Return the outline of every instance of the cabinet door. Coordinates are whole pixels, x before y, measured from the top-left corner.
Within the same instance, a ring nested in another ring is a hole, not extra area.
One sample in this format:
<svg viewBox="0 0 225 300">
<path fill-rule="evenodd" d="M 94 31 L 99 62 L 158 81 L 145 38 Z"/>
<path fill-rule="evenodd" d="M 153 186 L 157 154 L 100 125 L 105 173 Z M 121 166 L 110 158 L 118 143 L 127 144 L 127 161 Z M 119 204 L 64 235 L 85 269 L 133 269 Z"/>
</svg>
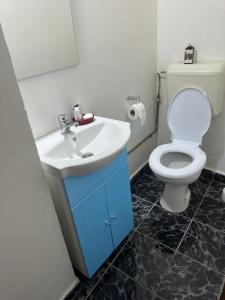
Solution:
<svg viewBox="0 0 225 300">
<path fill-rule="evenodd" d="M 76 228 L 82 253 L 86 266 L 89 277 L 91 277 L 95 272 L 107 258 L 113 250 L 113 244 L 110 225 L 107 207 L 107 205 L 104 187 L 103 184 L 90 194 L 72 210 L 72 214 L 74 223 Z"/>
<path fill-rule="evenodd" d="M 133 217 L 131 197 L 129 175 L 127 164 L 111 176 L 105 183 L 105 187 L 110 219 L 113 239 L 114 245 L 115 249 L 119 244 L 127 235 L 133 227 Z"/>
<path fill-rule="evenodd" d="M 72 210 L 80 201 L 101 184 L 118 169 L 122 167 L 127 161 L 127 151 L 125 148 L 115 159 L 103 167 L 99 169 L 94 172 L 79 176 L 74 176 L 68 177 L 63 180 L 65 189 L 67 195 L 68 203 Z"/>
</svg>

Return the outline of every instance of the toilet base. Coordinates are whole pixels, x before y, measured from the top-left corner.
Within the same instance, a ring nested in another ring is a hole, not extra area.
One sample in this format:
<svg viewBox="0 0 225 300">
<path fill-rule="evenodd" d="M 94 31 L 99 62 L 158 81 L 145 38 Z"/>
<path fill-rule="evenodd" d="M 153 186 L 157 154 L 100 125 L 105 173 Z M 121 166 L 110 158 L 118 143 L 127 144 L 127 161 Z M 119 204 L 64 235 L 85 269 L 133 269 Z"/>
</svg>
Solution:
<svg viewBox="0 0 225 300">
<path fill-rule="evenodd" d="M 169 212 L 178 213 L 185 211 L 188 207 L 191 195 L 188 185 L 184 185 L 167 183 L 164 190 L 163 194 L 160 200 L 160 203 L 163 208 Z"/>
</svg>

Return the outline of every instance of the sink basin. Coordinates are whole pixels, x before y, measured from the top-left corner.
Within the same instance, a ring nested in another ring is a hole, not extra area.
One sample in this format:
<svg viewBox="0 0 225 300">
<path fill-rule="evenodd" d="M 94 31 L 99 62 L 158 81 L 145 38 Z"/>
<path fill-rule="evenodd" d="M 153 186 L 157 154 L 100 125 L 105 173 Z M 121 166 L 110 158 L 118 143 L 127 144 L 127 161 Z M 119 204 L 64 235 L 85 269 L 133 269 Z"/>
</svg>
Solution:
<svg viewBox="0 0 225 300">
<path fill-rule="evenodd" d="M 111 161 L 125 148 L 130 136 L 130 124 L 126 122 L 100 117 L 95 117 L 95 121 L 90 124 L 78 127 L 72 126 L 71 129 L 71 133 L 62 135 L 60 129 L 37 140 L 36 144 L 41 161 L 44 169 L 49 172 L 58 175 L 63 178 L 75 175 L 83 175 L 94 171 L 102 167 Z"/>
</svg>

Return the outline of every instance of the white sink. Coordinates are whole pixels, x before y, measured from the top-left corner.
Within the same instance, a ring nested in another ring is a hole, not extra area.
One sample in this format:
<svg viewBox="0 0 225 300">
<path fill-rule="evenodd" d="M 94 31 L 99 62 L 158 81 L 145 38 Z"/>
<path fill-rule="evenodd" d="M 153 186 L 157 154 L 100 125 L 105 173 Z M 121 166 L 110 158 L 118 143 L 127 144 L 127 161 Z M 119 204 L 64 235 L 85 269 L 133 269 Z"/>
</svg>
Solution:
<svg viewBox="0 0 225 300">
<path fill-rule="evenodd" d="M 64 178 L 70 176 L 77 175 L 81 175 L 92 172 L 102 167 L 114 159 L 121 150 L 125 148 L 130 136 L 130 125 L 129 123 L 106 118 L 100 117 L 95 117 L 95 121 L 90 124 L 77 127 L 73 126 L 71 128 L 72 133 L 63 135 L 60 130 L 51 133 L 36 141 L 36 145 L 39 153 L 40 159 L 45 170 Z M 82 158 L 82 154 L 86 155 L 90 153 L 93 155 L 86 158 Z M 77 141 L 75 143 L 72 138 L 76 137 Z"/>
</svg>

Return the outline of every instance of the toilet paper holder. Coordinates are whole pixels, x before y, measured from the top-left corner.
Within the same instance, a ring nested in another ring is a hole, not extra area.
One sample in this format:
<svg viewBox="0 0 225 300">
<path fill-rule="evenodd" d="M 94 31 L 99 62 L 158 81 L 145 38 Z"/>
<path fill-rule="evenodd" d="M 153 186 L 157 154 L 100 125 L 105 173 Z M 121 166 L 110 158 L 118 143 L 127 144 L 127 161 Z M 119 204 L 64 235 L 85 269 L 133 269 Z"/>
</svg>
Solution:
<svg viewBox="0 0 225 300">
<path fill-rule="evenodd" d="M 127 103 L 127 108 L 128 110 L 131 104 L 128 102 L 132 102 L 133 104 L 136 103 L 140 103 L 141 101 L 141 97 L 139 96 L 129 96 L 127 97 L 128 105 Z M 134 110 L 132 110 L 130 111 L 131 115 L 134 115 L 135 114 Z"/>
<path fill-rule="evenodd" d="M 141 97 L 139 96 L 128 96 L 127 99 L 127 101 L 140 102 L 141 102 Z"/>
</svg>

